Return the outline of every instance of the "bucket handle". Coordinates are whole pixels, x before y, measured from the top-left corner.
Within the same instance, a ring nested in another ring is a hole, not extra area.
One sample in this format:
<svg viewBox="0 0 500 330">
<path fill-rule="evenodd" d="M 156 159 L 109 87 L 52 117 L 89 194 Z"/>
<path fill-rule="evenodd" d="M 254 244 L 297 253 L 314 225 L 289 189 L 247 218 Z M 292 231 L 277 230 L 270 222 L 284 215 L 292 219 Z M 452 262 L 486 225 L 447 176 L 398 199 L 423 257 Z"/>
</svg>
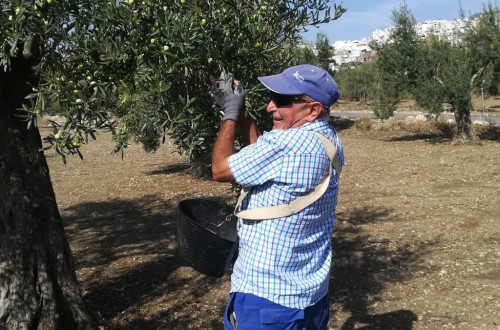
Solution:
<svg viewBox="0 0 500 330">
<path fill-rule="evenodd" d="M 224 220 L 215 227 L 218 229 L 226 222 L 230 222 L 232 217 L 232 214 L 228 214 Z"/>
</svg>

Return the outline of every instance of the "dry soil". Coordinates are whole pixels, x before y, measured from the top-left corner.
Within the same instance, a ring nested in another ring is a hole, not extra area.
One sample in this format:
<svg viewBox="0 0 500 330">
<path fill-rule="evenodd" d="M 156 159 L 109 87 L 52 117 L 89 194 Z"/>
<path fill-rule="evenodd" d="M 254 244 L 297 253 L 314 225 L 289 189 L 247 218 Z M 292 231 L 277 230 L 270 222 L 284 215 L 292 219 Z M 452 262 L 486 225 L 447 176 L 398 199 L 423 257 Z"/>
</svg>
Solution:
<svg viewBox="0 0 500 330">
<path fill-rule="evenodd" d="M 474 329 L 499 330 L 500 326 L 500 142 L 497 135 L 484 135 L 482 145 L 451 145 L 450 140 L 434 132 L 414 134 L 397 131 L 364 131 L 339 125 L 347 161 L 342 177 L 335 232 L 333 238 L 335 254 L 331 278 L 331 308 L 330 329 Z M 59 207 L 75 260 L 76 269 L 84 297 L 102 329 L 221 329 L 223 312 L 229 289 L 229 275 L 219 278 L 210 278 L 179 264 L 176 255 L 176 238 L 177 204 L 184 199 L 196 197 L 217 198 L 232 204 L 236 199 L 231 186 L 193 177 L 184 157 L 178 156 L 167 142 L 154 154 L 145 153 L 139 145 L 130 145 L 123 160 L 119 154 L 110 155 L 112 144 L 109 134 L 102 135 L 84 148 L 84 161 L 74 157 L 65 165 L 49 151 L 47 155 Z"/>
</svg>

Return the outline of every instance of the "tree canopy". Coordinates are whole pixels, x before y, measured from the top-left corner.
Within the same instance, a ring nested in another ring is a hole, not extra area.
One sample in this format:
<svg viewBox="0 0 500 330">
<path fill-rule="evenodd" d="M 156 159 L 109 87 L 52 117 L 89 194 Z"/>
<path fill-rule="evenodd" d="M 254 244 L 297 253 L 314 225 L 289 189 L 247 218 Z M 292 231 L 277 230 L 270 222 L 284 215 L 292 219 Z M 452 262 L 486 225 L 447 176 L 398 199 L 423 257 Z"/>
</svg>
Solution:
<svg viewBox="0 0 500 330">
<path fill-rule="evenodd" d="M 473 70 L 477 72 L 482 71 L 481 77 L 476 80 L 474 88 L 477 94 L 481 89 L 485 91 L 487 95 L 497 95 L 500 91 L 500 62 L 499 58 L 500 50 L 500 10 L 490 2 L 484 9 L 482 15 L 478 17 L 477 25 L 469 28 L 464 37 L 464 41 L 466 45 L 471 51 L 471 59 Z"/>
<path fill-rule="evenodd" d="M 408 6 L 405 4 L 392 11 L 392 20 L 395 25 L 390 35 L 391 42 L 385 45 L 380 49 L 377 61 L 377 65 L 378 71 L 376 77 L 376 85 L 375 92 L 377 101 L 375 105 L 374 111 L 377 116 L 381 118 L 386 119 L 391 116 L 396 109 L 397 104 L 405 92 L 409 91 L 411 87 L 418 75 L 416 71 L 417 69 L 416 58 L 420 41 L 416 32 L 416 21 Z"/>
<path fill-rule="evenodd" d="M 374 62 L 370 62 L 366 63 L 349 63 L 341 65 L 335 74 L 335 78 L 342 92 L 342 100 L 367 102 L 367 100 L 373 98 L 376 92 L 375 91 L 376 86 L 374 83 L 376 79 L 377 68 Z"/>
<path fill-rule="evenodd" d="M 300 32 L 312 25 L 317 25 L 339 17 L 346 9 L 335 5 L 332 13 L 329 1 L 322 0 L 264 1 L 202 1 L 198 0 L 158 1 L 141 0 L 117 1 L 81 1 L 39 0 L 35 1 L 2 1 L 2 31 L 3 49 L 1 64 L 7 72 L 12 58 L 20 55 L 18 44 L 35 38 L 42 53 L 40 64 L 36 67 L 39 80 L 24 105 L 30 121 L 35 122 L 45 111 L 65 116 L 67 122 L 44 140 L 60 154 L 79 153 L 80 146 L 94 136 L 96 127 L 114 130 L 118 150 L 126 146 L 130 137 L 142 142 L 147 150 L 155 150 L 165 135 L 172 137 L 179 150 L 188 154 L 191 160 L 207 165 L 209 152 L 220 117 L 207 96 L 207 82 L 210 74 L 218 74 L 221 70 L 232 71 L 248 88 L 247 110 L 261 122 L 258 111 L 264 107 L 256 77 L 260 75 L 274 73 L 291 63 L 295 45 L 300 41 Z"/>
<path fill-rule="evenodd" d="M 457 125 L 457 130 L 453 141 L 464 143 L 476 141 L 477 139 L 472 130 L 470 115 L 472 108 L 472 96 L 479 86 L 486 82 L 491 91 L 498 85 L 498 67 L 500 63 L 498 55 L 498 41 L 500 37 L 499 12 L 491 3 L 478 20 L 477 27 L 471 23 L 467 30 L 455 41 L 442 40 L 436 36 L 431 36 L 425 40 L 417 36 L 415 29 L 415 20 L 405 4 L 393 12 L 394 29 L 391 35 L 391 42 L 382 48 L 377 59 L 378 77 L 377 104 L 374 112 L 383 119 L 391 116 L 403 92 L 412 96 L 420 107 L 435 115 L 439 115 L 443 110 L 443 104 L 448 103 L 454 112 Z"/>
</svg>

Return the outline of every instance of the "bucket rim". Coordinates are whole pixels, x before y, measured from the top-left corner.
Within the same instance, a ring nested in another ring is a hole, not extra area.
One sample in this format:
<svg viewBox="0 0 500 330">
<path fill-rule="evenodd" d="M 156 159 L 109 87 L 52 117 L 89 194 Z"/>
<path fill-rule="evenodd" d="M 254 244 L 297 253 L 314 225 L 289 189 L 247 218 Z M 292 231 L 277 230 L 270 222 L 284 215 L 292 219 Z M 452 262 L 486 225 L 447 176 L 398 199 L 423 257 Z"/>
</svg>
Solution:
<svg viewBox="0 0 500 330">
<path fill-rule="evenodd" d="M 212 234 L 222 239 L 226 239 L 221 237 L 220 237 L 219 233 L 211 229 L 207 226 L 202 225 L 201 223 L 195 220 L 195 219 L 184 212 L 183 212 L 181 208 L 181 204 L 185 204 L 189 202 L 203 201 L 206 202 L 206 201 L 221 205 L 222 206 L 228 207 L 228 210 L 231 209 L 231 212 L 226 216 L 232 217 L 233 215 L 233 211 L 231 206 L 226 203 L 216 199 L 206 198 L 190 198 L 182 200 L 178 203 L 178 212 L 182 213 L 183 216 L 189 220 L 189 222 L 195 224 L 196 226 L 208 231 Z"/>
</svg>

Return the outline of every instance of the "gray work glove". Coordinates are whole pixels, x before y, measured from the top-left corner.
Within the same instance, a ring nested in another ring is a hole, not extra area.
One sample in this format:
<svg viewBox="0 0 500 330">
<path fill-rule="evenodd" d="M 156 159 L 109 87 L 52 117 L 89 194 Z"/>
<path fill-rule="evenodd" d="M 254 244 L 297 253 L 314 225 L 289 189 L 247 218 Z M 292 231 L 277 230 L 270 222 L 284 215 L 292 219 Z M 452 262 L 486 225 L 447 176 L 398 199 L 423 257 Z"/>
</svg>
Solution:
<svg viewBox="0 0 500 330">
<path fill-rule="evenodd" d="M 233 86 L 234 79 L 232 73 L 228 73 L 222 72 L 220 76 L 218 85 L 214 77 L 210 76 L 211 89 L 210 94 L 217 104 L 222 108 L 224 113 L 223 120 L 232 120 L 237 121 L 243 106 L 245 93 L 242 85 L 238 83 L 234 84 L 234 91 Z"/>
</svg>

